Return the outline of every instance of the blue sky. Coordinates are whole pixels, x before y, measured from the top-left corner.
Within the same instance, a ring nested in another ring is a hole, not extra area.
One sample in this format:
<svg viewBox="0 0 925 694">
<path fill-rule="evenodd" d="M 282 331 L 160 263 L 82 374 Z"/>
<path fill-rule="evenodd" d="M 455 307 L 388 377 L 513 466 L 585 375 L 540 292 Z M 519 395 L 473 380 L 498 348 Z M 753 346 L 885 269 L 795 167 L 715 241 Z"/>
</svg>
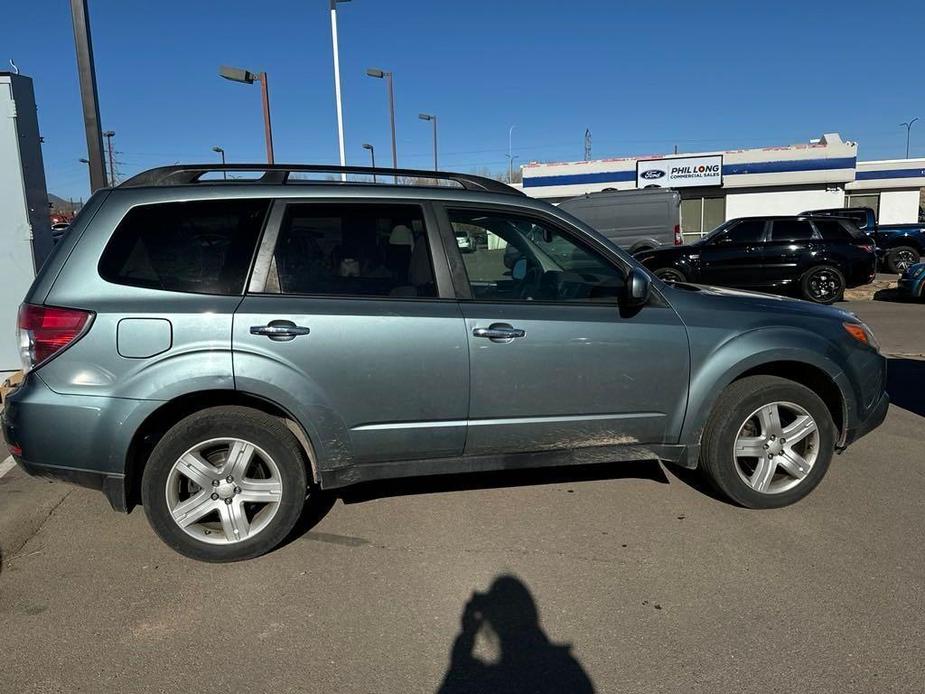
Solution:
<svg viewBox="0 0 925 694">
<path fill-rule="evenodd" d="M 416 118 L 421 111 L 438 114 L 442 169 L 505 169 L 510 124 L 518 163 L 581 159 L 585 127 L 593 132 L 593 157 L 687 151 L 788 144 L 834 131 L 859 142 L 861 159 L 903 157 L 906 131 L 897 124 L 919 114 L 925 120 L 925 70 L 921 42 L 925 3 L 797 2 L 637 2 L 564 0 L 355 0 L 338 6 L 348 163 L 368 163 L 364 142 L 375 145 L 379 164 L 390 163 L 385 83 L 365 76 L 367 66 L 394 71 L 400 165 L 427 168 L 431 165 L 431 125 Z M 223 145 L 231 161 L 263 161 L 264 154 L 259 89 L 219 79 L 216 69 L 224 63 L 269 73 L 277 162 L 337 162 L 337 149 L 328 0 L 186 0 L 89 0 L 103 125 L 118 132 L 114 140 L 122 175 L 164 163 L 214 160 L 213 145 Z M 65 197 L 87 196 L 86 154 L 68 2 L 64 0 L 10 1 L 0 23 L 0 70 L 10 57 L 35 81 L 49 190 Z M 925 122 L 913 129 L 912 155 L 925 155 Z"/>
</svg>

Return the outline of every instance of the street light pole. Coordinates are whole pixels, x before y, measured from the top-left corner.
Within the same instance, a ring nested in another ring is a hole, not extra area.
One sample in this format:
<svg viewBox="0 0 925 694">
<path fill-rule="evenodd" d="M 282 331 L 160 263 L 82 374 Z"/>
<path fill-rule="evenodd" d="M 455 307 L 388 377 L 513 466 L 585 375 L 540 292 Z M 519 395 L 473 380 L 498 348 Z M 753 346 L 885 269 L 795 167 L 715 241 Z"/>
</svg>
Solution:
<svg viewBox="0 0 925 694">
<path fill-rule="evenodd" d="M 112 144 L 111 139 L 117 134 L 113 131 L 109 130 L 102 133 L 106 139 L 109 168 L 109 185 L 115 188 L 116 182 Z"/>
<path fill-rule="evenodd" d="M 375 159 L 374 145 L 365 143 L 361 146 L 370 152 L 371 160 L 371 165 L 374 170 L 376 166 Z M 373 182 L 375 183 L 377 182 L 377 178 L 375 173 L 373 173 Z"/>
<path fill-rule="evenodd" d="M 225 151 L 222 147 L 218 146 L 213 146 L 212 151 L 221 155 L 222 165 L 225 166 L 226 162 Z M 223 170 L 223 180 L 227 180 L 227 171 Z"/>
<path fill-rule="evenodd" d="M 910 149 L 910 143 L 911 127 L 919 118 L 917 117 L 912 119 L 908 122 L 901 123 L 900 126 L 904 126 L 907 128 L 906 151 L 906 159 L 909 159 Z"/>
<path fill-rule="evenodd" d="M 367 75 L 375 78 L 386 79 L 388 91 L 388 97 L 391 133 L 392 159 L 392 167 L 397 169 L 397 144 L 395 120 L 394 98 L 393 87 L 393 73 L 379 69 L 371 68 L 367 70 Z M 398 180 L 396 175 L 394 179 L 397 184 Z"/>
<path fill-rule="evenodd" d="M 338 40 L 336 10 L 336 6 L 338 2 L 346 2 L 350 0 L 330 0 L 330 11 L 332 31 L 332 43 L 335 89 L 339 147 L 340 161 L 341 166 L 346 166 L 344 132 L 342 106 Z M 342 182 L 347 180 L 346 173 L 341 173 Z"/>
<path fill-rule="evenodd" d="M 512 135 L 513 131 L 516 126 L 512 125 L 509 129 L 509 149 L 508 153 L 509 163 L 509 178 L 508 183 L 513 183 L 513 162 L 514 158 L 512 152 Z"/>
<path fill-rule="evenodd" d="M 433 130 L 433 148 L 434 172 L 438 171 L 438 159 L 437 136 L 437 119 L 436 115 L 422 113 L 418 115 L 421 120 L 430 121 L 432 122 Z"/>
<path fill-rule="evenodd" d="M 270 110 L 268 80 L 267 72 L 253 73 L 244 69 L 226 66 L 220 66 L 219 75 L 228 80 L 252 85 L 256 80 L 261 83 L 262 104 L 263 112 L 267 158 L 269 164 L 274 164 L 274 156 Z"/>
<path fill-rule="evenodd" d="M 87 0 L 70 0 L 71 10 L 77 60 L 80 89 L 87 145 L 91 192 L 107 186 L 104 160 L 96 79 L 89 22 Z"/>
</svg>

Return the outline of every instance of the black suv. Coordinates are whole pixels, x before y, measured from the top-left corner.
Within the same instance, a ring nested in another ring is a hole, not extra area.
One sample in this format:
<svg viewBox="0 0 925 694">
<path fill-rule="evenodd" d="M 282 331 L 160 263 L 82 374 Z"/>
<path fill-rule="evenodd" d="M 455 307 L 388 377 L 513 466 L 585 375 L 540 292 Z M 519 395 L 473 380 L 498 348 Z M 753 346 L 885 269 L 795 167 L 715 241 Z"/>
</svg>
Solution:
<svg viewBox="0 0 925 694">
<path fill-rule="evenodd" d="M 750 289 L 785 291 L 797 290 L 803 298 L 819 303 L 831 303 L 840 299 L 845 289 L 865 284 L 874 279 L 876 262 L 874 241 L 858 229 L 851 219 L 809 215 L 787 216 L 739 218 L 728 221 L 697 242 L 681 247 L 669 247 L 637 253 L 636 257 L 657 276 L 666 281 L 699 283 Z"/>
</svg>

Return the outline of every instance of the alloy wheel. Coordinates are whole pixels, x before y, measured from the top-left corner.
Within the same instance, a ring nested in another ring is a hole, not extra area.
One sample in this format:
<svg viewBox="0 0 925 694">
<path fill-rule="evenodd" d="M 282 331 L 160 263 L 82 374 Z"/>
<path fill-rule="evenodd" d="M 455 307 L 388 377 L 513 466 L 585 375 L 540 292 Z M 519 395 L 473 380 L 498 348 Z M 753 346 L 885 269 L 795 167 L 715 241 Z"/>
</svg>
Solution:
<svg viewBox="0 0 925 694">
<path fill-rule="evenodd" d="M 814 271 L 810 277 L 808 283 L 809 293 L 815 301 L 822 302 L 826 302 L 831 301 L 837 298 L 842 288 L 842 284 L 841 280 L 835 271 L 825 268 L 821 268 Z"/>
<path fill-rule="evenodd" d="M 733 452 L 737 474 L 749 487 L 762 494 L 775 494 L 785 492 L 799 485 L 809 474 L 817 458 L 820 444 L 820 435 L 818 425 L 806 409 L 792 402 L 774 402 L 763 406 L 749 415 L 740 427 L 735 440 Z"/>
<path fill-rule="evenodd" d="M 902 273 L 912 265 L 918 262 L 918 258 L 912 251 L 906 250 L 898 250 L 893 256 L 893 264 L 898 271 Z"/>
<path fill-rule="evenodd" d="M 166 498 L 168 510 L 174 522 L 187 534 L 202 542 L 224 545 L 243 541 L 260 533 L 270 522 L 279 510 L 283 491 L 282 478 L 278 466 L 266 452 L 248 441 L 236 438 L 219 438 L 202 442 L 189 449 L 172 466 L 166 482 Z"/>
</svg>

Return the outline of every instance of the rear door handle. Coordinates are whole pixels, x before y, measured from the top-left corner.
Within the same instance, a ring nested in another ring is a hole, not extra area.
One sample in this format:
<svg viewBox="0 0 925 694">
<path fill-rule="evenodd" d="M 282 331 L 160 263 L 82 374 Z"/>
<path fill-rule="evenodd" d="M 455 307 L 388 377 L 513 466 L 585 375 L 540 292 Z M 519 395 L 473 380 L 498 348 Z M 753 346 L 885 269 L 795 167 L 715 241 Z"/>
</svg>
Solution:
<svg viewBox="0 0 925 694">
<path fill-rule="evenodd" d="M 249 332 L 253 335 L 257 335 L 266 336 L 275 341 L 290 341 L 298 336 L 310 334 L 310 328 L 306 327 L 298 326 L 294 322 L 283 320 L 274 320 L 263 326 L 252 326 Z"/>
<path fill-rule="evenodd" d="M 516 338 L 523 338 L 526 334 L 524 330 L 515 328 L 507 324 L 497 323 L 485 328 L 475 327 L 472 332 L 474 337 L 485 338 L 500 342 L 509 342 Z"/>
</svg>

